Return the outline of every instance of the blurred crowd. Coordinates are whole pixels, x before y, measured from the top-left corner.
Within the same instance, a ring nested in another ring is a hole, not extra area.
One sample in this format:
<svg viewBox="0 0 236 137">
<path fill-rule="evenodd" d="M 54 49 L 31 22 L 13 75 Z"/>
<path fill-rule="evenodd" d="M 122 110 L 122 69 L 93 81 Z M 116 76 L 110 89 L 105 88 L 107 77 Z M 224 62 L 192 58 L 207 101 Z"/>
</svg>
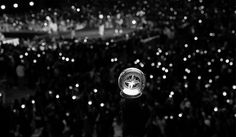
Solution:
<svg viewBox="0 0 236 137">
<path fill-rule="evenodd" d="M 111 8 L 123 16 L 130 13 L 144 11 L 146 19 L 152 22 L 145 28 L 122 36 L 106 39 L 85 39 L 46 38 L 39 40 L 21 42 L 19 46 L 2 44 L 0 48 L 0 78 L 1 82 L 0 103 L 0 131 L 8 137 L 120 137 L 170 137 L 174 136 L 181 137 L 232 137 L 236 135 L 236 67 L 235 63 L 236 53 L 236 26 L 234 22 L 236 18 L 236 11 L 231 4 L 220 0 L 206 2 L 202 0 L 196 1 L 190 0 L 165 2 L 153 0 L 138 1 L 132 6 L 120 3 Z M 138 108 L 129 108 L 126 103 L 133 100 L 122 99 L 117 83 L 117 79 L 122 70 L 129 67 L 135 67 L 141 69 L 145 74 L 147 81 L 142 97 L 133 104 Z M 4 96 L 11 87 L 28 88 L 35 90 L 35 95 L 8 103 Z M 134 120 L 132 126 L 138 125 L 139 130 L 131 131 L 135 129 L 127 125 L 127 117 L 131 113 L 129 118 Z M 67 20 L 63 17 L 62 22 Z M 99 17 L 100 13 L 94 16 Z"/>
</svg>

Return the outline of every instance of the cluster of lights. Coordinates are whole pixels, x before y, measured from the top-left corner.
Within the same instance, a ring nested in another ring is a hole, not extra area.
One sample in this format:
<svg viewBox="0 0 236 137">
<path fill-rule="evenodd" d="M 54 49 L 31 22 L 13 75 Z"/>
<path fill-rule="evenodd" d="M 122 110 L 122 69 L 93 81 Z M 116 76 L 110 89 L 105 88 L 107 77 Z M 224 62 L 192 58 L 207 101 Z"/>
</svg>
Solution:
<svg viewBox="0 0 236 137">
<path fill-rule="evenodd" d="M 18 3 L 14 3 L 12 6 L 14 7 L 12 8 L 18 8 L 19 6 L 19 4 Z M 35 5 L 36 4 L 32 1 L 30 1 L 29 3 L 29 7 L 30 5 L 31 7 Z M 6 9 L 6 5 L 2 5 L 0 6 L 1 10 L 5 10 Z"/>
</svg>

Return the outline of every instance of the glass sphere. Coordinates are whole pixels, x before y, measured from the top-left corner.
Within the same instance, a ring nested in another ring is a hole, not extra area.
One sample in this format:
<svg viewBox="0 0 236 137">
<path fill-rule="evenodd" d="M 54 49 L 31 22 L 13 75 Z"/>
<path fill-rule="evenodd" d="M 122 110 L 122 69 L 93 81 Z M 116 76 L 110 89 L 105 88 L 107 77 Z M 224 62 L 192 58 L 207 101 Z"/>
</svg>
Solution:
<svg viewBox="0 0 236 137">
<path fill-rule="evenodd" d="M 140 70 L 136 68 L 127 68 L 121 73 L 118 79 L 118 84 L 121 91 L 120 93 L 122 97 L 129 98 L 136 98 L 140 97 L 145 86 L 146 80 L 143 72 Z"/>
</svg>

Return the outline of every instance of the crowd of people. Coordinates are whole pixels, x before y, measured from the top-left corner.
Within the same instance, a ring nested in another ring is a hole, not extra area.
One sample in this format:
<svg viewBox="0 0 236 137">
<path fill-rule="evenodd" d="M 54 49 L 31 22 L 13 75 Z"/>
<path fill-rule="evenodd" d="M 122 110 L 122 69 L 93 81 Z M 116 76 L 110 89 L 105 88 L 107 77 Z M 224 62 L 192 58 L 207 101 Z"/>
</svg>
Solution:
<svg viewBox="0 0 236 137">
<path fill-rule="evenodd" d="M 33 41 L 24 41 L 17 46 L 6 44 L 0 45 L 0 78 L 1 82 L 0 97 L 0 133 L 10 137 L 123 137 L 170 137 L 174 136 L 181 137 L 231 137 L 236 135 L 236 100 L 236 64 L 235 60 L 236 56 L 236 40 L 235 25 L 236 10 L 231 7 L 231 3 L 225 3 L 219 0 L 209 2 L 188 0 L 184 1 L 173 1 L 165 2 L 153 0 L 146 1 L 137 1 L 136 5 L 121 8 L 123 4 L 114 4 L 113 10 L 119 10 L 125 17 L 125 11 L 134 10 L 135 14 L 144 12 L 146 19 L 152 22 L 147 28 L 114 38 L 102 39 L 91 39 L 85 38 L 81 40 L 75 39 L 53 38 L 51 37 Z M 117 84 L 118 75 L 127 67 L 136 67 L 144 72 L 147 82 L 143 94 L 140 98 L 132 100 L 122 98 Z M 35 91 L 35 95 L 9 102 L 4 96 L 11 87 L 29 88 Z M 93 15 L 99 18 L 99 14 Z M 63 17 L 62 21 L 67 21 Z"/>
</svg>

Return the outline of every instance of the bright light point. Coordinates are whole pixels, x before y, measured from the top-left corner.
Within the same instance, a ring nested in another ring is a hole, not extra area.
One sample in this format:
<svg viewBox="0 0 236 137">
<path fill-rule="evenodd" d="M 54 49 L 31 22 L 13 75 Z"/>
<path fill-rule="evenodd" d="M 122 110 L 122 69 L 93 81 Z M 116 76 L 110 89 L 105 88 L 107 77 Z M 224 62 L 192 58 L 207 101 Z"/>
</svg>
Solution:
<svg viewBox="0 0 236 137">
<path fill-rule="evenodd" d="M 132 20 L 132 24 L 135 25 L 137 23 L 136 20 Z"/>
<path fill-rule="evenodd" d="M 5 5 L 1 5 L 1 9 L 3 10 L 7 8 L 6 7 Z"/>
<path fill-rule="evenodd" d="M 23 110 L 25 108 L 25 104 L 22 104 L 21 107 Z"/>
<path fill-rule="evenodd" d="M 211 73 L 212 71 L 212 69 L 209 69 L 208 72 Z"/>
<path fill-rule="evenodd" d="M 184 20 L 188 19 L 187 18 L 187 16 L 184 16 Z"/>
<path fill-rule="evenodd" d="M 74 100 L 77 98 L 74 94 L 72 97 L 73 101 Z"/>
<path fill-rule="evenodd" d="M 187 77 L 188 76 L 183 76 L 183 80 L 184 78 L 186 81 Z"/>
<path fill-rule="evenodd" d="M 181 117 L 184 115 L 181 113 L 179 113 L 178 116 Z"/>
<path fill-rule="evenodd" d="M 184 85 L 185 88 L 188 88 L 188 84 L 186 82 Z"/>
<path fill-rule="evenodd" d="M 201 80 L 201 76 L 198 76 L 198 80 Z"/>
<path fill-rule="evenodd" d="M 92 101 L 88 101 L 88 105 L 92 105 Z"/>
<path fill-rule="evenodd" d="M 28 52 L 25 52 L 25 56 L 28 56 Z"/>
<path fill-rule="evenodd" d="M 77 87 L 78 89 L 79 85 L 78 83 L 74 85 L 76 86 L 74 87 Z"/>
<path fill-rule="evenodd" d="M 185 44 L 184 47 L 187 48 L 188 48 L 188 44 Z"/>
<path fill-rule="evenodd" d="M 165 116 L 164 119 L 168 119 L 168 116 Z"/>
<path fill-rule="evenodd" d="M 150 75 L 150 79 L 153 79 L 153 75 Z"/>
<path fill-rule="evenodd" d="M 122 92 L 127 95 L 130 96 L 135 96 L 140 94 L 140 90 L 136 89 L 131 89 L 125 88 Z"/>
<path fill-rule="evenodd" d="M 189 74 L 190 73 L 191 73 L 190 69 L 186 68 L 185 71 L 185 72 Z"/>
<path fill-rule="evenodd" d="M 211 62 L 206 63 L 210 66 L 211 64 Z"/>
<path fill-rule="evenodd" d="M 67 63 L 69 60 L 68 56 L 66 59 Z"/>
<path fill-rule="evenodd" d="M 56 97 L 58 99 L 61 97 L 57 94 Z"/>
<path fill-rule="evenodd" d="M 69 116 L 71 114 L 68 112 L 66 112 L 66 116 Z"/>
<path fill-rule="evenodd" d="M 33 63 L 37 63 L 37 60 L 35 59 L 34 58 Z"/>
<path fill-rule="evenodd" d="M 100 19 L 103 19 L 104 16 L 101 14 L 99 16 Z"/>
<path fill-rule="evenodd" d="M 170 62 L 169 67 L 173 67 L 173 64 L 171 63 Z"/>
<path fill-rule="evenodd" d="M 232 66 L 233 66 L 233 62 L 230 62 L 229 65 Z"/>
<path fill-rule="evenodd" d="M 171 115 L 170 118 L 171 119 L 175 118 Z"/>
<path fill-rule="evenodd" d="M 79 12 L 80 12 L 80 8 L 77 8 L 76 11 Z"/>
<path fill-rule="evenodd" d="M 13 6 L 14 8 L 18 8 L 18 4 L 16 3 L 14 3 Z"/>
<path fill-rule="evenodd" d="M 234 85 L 231 87 L 235 90 L 236 89 L 236 85 Z"/>
<path fill-rule="evenodd" d="M 228 63 L 229 63 L 229 59 L 226 59 L 225 62 Z"/>
<path fill-rule="evenodd" d="M 201 18 L 199 21 L 198 19 L 198 23 L 201 24 L 202 22 Z"/>
<path fill-rule="evenodd" d="M 170 71 L 167 69 L 165 69 L 165 73 L 168 73 Z"/>
<path fill-rule="evenodd" d="M 215 106 L 214 111 L 217 112 L 218 110 L 217 106 L 216 108 Z"/>
<path fill-rule="evenodd" d="M 71 62 L 75 62 L 75 59 L 73 58 L 72 57 Z"/>
<path fill-rule="evenodd" d="M 187 61 L 187 58 L 185 57 L 184 56 L 183 61 Z"/>
<path fill-rule="evenodd" d="M 227 96 L 227 92 L 224 91 L 222 94 L 224 95 L 222 96 Z"/>
<path fill-rule="evenodd" d="M 166 79 L 166 75 L 163 75 L 163 79 Z"/>
<path fill-rule="evenodd" d="M 37 54 L 37 57 L 40 58 L 42 56 L 39 54 Z"/>
<path fill-rule="evenodd" d="M 209 36 L 214 37 L 215 35 L 215 33 L 209 33 Z"/>
<path fill-rule="evenodd" d="M 23 55 L 20 55 L 19 58 L 22 59 L 23 57 Z"/>
<path fill-rule="evenodd" d="M 62 60 L 65 60 L 65 57 L 63 55 Z"/>
<path fill-rule="evenodd" d="M 52 94 L 52 91 L 49 91 L 49 94 Z"/>
<path fill-rule="evenodd" d="M 72 90 L 74 88 L 71 86 L 69 86 L 69 89 Z"/>
<path fill-rule="evenodd" d="M 96 93 L 99 91 L 97 89 L 93 89 L 93 92 Z"/>
<path fill-rule="evenodd" d="M 32 100 L 31 103 L 34 104 L 35 104 L 35 100 Z"/>
<path fill-rule="evenodd" d="M 100 107 L 104 107 L 104 103 L 102 103 L 101 102 Z"/>
<path fill-rule="evenodd" d="M 34 6 L 34 2 L 32 1 L 30 1 L 29 4 L 30 6 Z"/>
<path fill-rule="evenodd" d="M 152 68 L 154 65 L 155 67 L 155 63 L 151 63 Z"/>
<path fill-rule="evenodd" d="M 221 49 L 218 49 L 217 52 L 220 53 L 221 51 Z"/>
<path fill-rule="evenodd" d="M 195 35 L 194 40 L 198 40 L 198 36 L 197 38 Z"/>
</svg>

